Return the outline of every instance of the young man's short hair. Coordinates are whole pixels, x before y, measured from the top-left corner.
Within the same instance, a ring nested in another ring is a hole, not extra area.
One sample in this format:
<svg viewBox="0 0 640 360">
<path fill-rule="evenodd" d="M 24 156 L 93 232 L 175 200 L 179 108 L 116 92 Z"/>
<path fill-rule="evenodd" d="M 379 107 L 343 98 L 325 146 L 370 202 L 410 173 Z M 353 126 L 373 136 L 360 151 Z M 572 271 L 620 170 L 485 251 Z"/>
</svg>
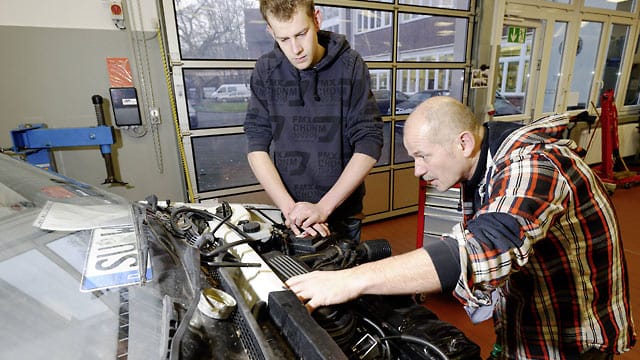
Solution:
<svg viewBox="0 0 640 360">
<path fill-rule="evenodd" d="M 262 16 L 268 22 L 267 14 L 278 20 L 286 21 L 291 19 L 299 8 L 303 8 L 309 17 L 313 17 L 315 9 L 314 0 L 260 0 L 260 9 Z"/>
</svg>

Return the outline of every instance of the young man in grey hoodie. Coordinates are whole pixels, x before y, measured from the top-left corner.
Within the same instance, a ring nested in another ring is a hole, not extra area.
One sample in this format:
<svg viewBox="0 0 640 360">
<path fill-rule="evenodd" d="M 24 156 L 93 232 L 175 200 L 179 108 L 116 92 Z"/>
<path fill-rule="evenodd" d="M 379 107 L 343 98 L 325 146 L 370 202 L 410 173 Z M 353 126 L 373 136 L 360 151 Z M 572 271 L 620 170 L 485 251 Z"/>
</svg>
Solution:
<svg viewBox="0 0 640 360">
<path fill-rule="evenodd" d="M 364 60 L 349 44 L 343 35 L 320 30 L 322 15 L 315 7 L 313 0 L 260 0 L 261 13 L 267 22 L 267 30 L 275 40 L 274 49 L 258 59 L 251 78 L 251 97 L 244 126 L 248 144 L 248 160 L 256 177 L 277 206 L 281 209 L 286 223 L 296 235 L 329 235 L 331 231 L 348 240 L 359 241 L 365 178 L 379 158 L 383 142 L 381 117 L 370 88 L 370 76 Z"/>
</svg>

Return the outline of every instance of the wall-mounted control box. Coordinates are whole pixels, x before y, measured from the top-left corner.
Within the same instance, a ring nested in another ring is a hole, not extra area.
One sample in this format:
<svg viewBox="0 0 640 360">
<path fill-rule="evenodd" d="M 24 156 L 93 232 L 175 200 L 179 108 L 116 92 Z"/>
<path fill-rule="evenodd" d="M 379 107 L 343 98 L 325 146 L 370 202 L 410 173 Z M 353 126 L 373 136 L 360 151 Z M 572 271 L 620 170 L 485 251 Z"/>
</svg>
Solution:
<svg viewBox="0 0 640 360">
<path fill-rule="evenodd" d="M 118 88 L 110 88 L 110 94 L 114 115 L 114 121 L 116 125 L 120 127 L 127 126 L 138 126 L 142 125 L 141 115 L 140 114 L 137 93 L 136 89 L 133 87 L 120 87 Z"/>
</svg>

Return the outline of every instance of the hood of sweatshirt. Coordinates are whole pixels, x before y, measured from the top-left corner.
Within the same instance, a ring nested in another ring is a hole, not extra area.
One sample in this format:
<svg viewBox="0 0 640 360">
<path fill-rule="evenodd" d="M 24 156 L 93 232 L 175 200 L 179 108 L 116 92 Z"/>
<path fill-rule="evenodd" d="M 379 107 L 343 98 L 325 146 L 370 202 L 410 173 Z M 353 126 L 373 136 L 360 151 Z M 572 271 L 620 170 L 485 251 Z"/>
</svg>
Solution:
<svg viewBox="0 0 640 360">
<path fill-rule="evenodd" d="M 350 45 L 344 35 L 321 30 L 317 32 L 318 42 L 321 46 L 325 48 L 325 54 L 318 63 L 308 69 L 300 70 L 293 66 L 276 42 L 274 49 L 275 56 L 271 58 L 272 62 L 269 67 L 272 71 L 280 67 L 291 73 L 298 81 L 298 102 L 290 105 L 304 105 L 304 95 L 306 91 L 313 91 L 313 96 L 316 101 L 320 101 L 320 97 L 318 94 L 318 73 L 327 68 L 339 58 L 341 54 L 351 49 Z M 309 80 L 308 85 L 305 89 L 302 83 L 303 78 Z"/>
</svg>

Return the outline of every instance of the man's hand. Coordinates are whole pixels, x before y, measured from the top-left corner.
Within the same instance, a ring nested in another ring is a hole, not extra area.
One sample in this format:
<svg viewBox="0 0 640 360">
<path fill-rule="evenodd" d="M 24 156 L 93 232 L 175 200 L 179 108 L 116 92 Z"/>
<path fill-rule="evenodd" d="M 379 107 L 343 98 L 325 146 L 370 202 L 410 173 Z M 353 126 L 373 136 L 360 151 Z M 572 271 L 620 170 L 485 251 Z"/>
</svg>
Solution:
<svg viewBox="0 0 640 360">
<path fill-rule="evenodd" d="M 322 236 L 330 236 L 330 231 L 326 221 L 329 215 L 319 205 L 307 202 L 297 202 L 285 215 L 285 225 L 291 228 L 296 236 L 300 236 L 309 235 L 314 236 L 318 234 Z"/>
<path fill-rule="evenodd" d="M 301 275 L 295 276 L 286 281 L 286 284 L 305 305 L 308 311 L 313 312 L 317 307 L 343 303 L 356 298 L 361 294 L 357 288 L 358 282 L 352 279 L 350 269 L 336 271 L 315 271 Z"/>
<path fill-rule="evenodd" d="M 442 289 L 436 270 L 429 254 L 424 248 L 419 248 L 409 252 L 372 262 L 368 262 L 354 267 L 336 271 L 316 271 L 290 278 L 286 284 L 306 306 L 310 312 L 318 307 L 342 303 L 366 294 L 393 295 L 402 294 L 431 293 L 440 293 Z"/>
</svg>

